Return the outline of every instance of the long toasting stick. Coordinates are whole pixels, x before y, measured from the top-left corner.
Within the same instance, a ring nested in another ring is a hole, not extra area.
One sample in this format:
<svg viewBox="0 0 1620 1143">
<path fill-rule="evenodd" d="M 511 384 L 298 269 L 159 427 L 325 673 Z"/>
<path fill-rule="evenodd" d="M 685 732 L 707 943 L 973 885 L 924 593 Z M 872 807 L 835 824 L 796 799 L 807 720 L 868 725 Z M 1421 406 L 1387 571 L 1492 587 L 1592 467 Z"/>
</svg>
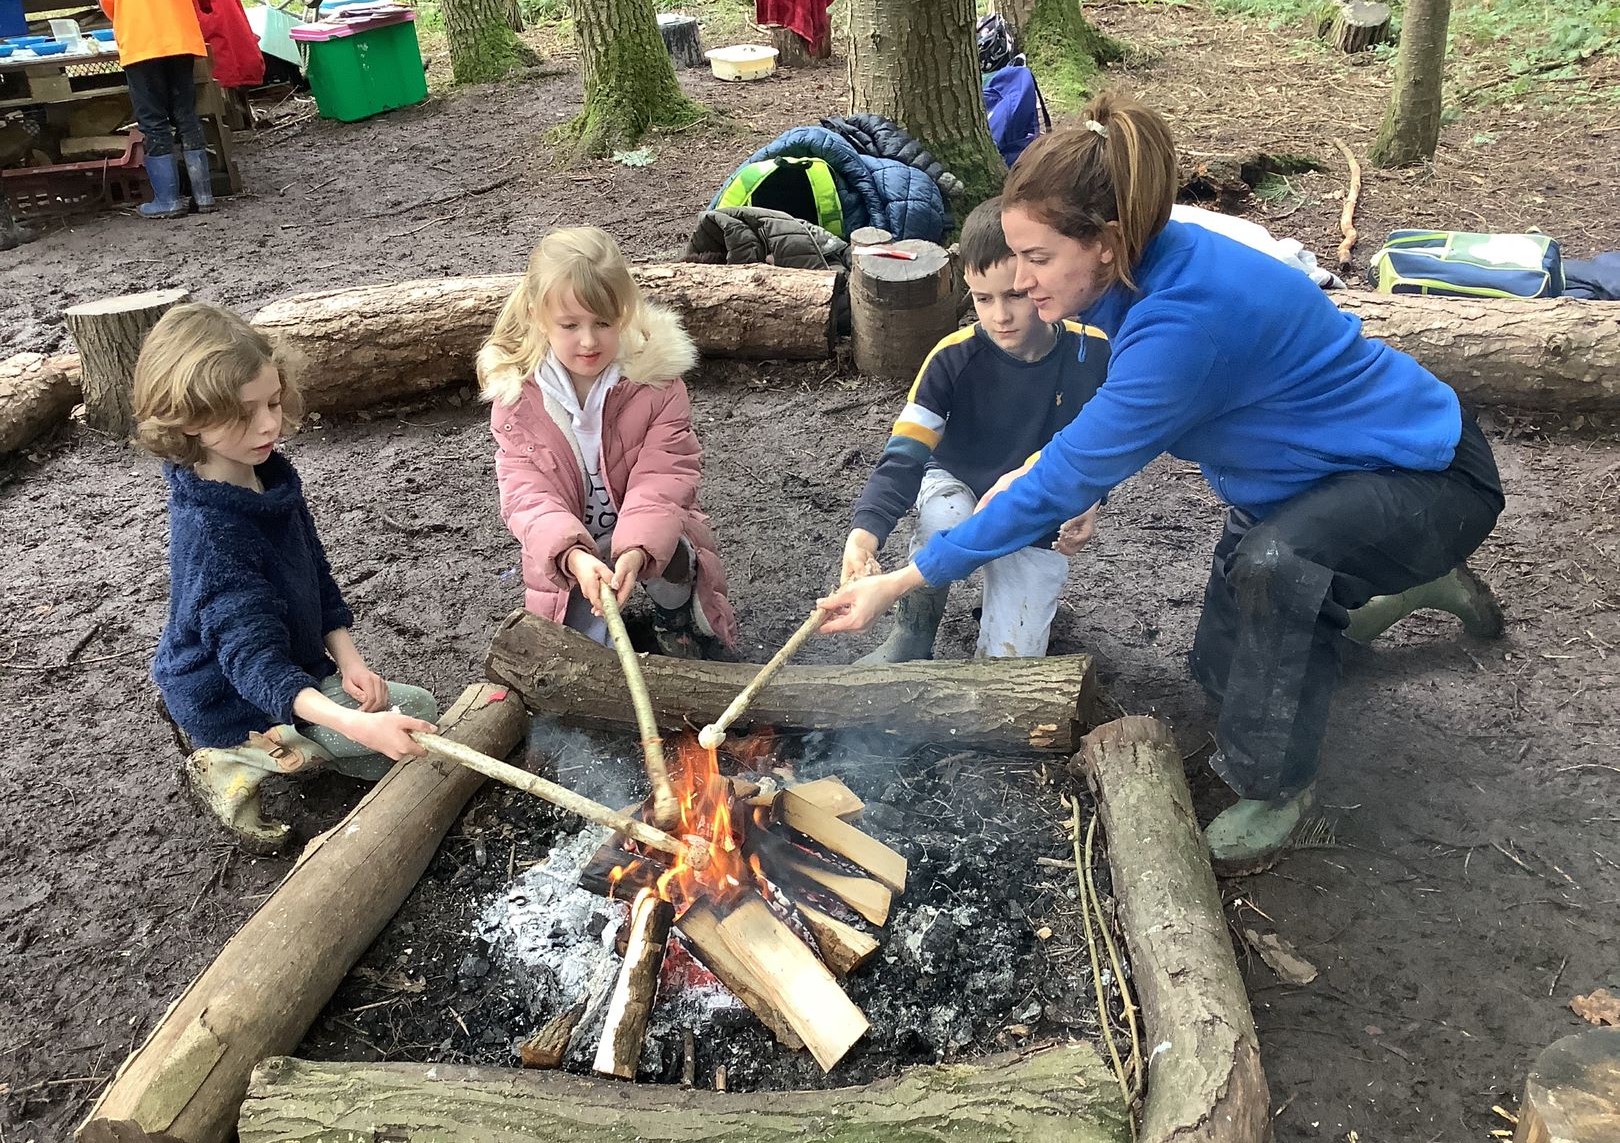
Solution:
<svg viewBox="0 0 1620 1143">
<path fill-rule="evenodd" d="M 673 828 L 679 821 L 679 803 L 674 793 L 663 752 L 663 742 L 658 733 L 648 690 L 611 586 L 603 583 L 600 588 L 599 601 L 627 683 L 640 732 L 646 772 L 652 787 L 652 821 L 663 830 Z"/>
<path fill-rule="evenodd" d="M 715 749 L 725 740 L 728 728 L 740 717 L 758 694 L 827 618 L 829 612 L 817 607 L 773 657 L 738 695 L 715 722 L 704 727 L 699 736 L 699 744 L 706 749 Z"/>
</svg>

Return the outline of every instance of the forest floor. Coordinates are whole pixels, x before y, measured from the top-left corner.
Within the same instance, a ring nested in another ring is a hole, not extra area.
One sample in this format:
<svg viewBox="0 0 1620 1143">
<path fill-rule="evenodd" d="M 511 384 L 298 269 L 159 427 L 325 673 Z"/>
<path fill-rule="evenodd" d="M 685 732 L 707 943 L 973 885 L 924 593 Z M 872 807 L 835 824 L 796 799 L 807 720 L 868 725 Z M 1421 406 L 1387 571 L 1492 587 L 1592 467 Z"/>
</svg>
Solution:
<svg viewBox="0 0 1620 1143">
<path fill-rule="evenodd" d="M 1323 762 L 1326 829 L 1271 873 L 1223 884 L 1232 928 L 1255 1007 L 1279 1140 L 1482 1140 L 1501 1127 L 1537 1049 L 1580 1027 L 1570 997 L 1620 983 L 1613 950 L 1620 939 L 1620 773 L 1614 654 L 1620 646 L 1620 443 L 1574 426 L 1499 411 L 1484 418 L 1503 472 L 1508 510 L 1475 562 L 1504 600 L 1510 629 L 1497 643 L 1467 640 L 1446 617 L 1418 616 L 1349 660 Z M 134 1044 L 289 867 L 237 854 L 177 790 L 174 754 L 145 671 L 166 612 L 164 495 L 156 464 L 77 426 L 0 467 L 1 700 L 11 717 L 0 783 L 0 1142 L 60 1141 Z M 609 228 L 637 258 L 678 249 L 724 173 L 782 128 L 844 109 L 846 76 L 838 63 L 732 87 L 689 72 L 682 82 L 728 119 L 651 141 L 652 166 L 558 165 L 545 135 L 579 106 L 578 78 L 562 66 L 353 125 L 289 115 L 240 143 L 246 191 L 217 214 L 159 227 L 116 214 L 59 225 L 0 259 L 0 354 L 66 347 L 60 310 L 88 298 L 175 285 L 249 313 L 289 293 L 378 281 L 514 270 L 549 226 L 587 221 Z M 449 700 L 475 678 L 493 625 L 519 601 L 515 546 L 496 516 L 490 447 L 480 410 L 456 393 L 424 405 L 316 423 L 288 443 L 372 662 Z M 847 524 L 845 511 L 880 449 L 903 390 L 832 361 L 805 365 L 705 363 L 691 382 L 706 453 L 705 503 L 718 529 L 750 658 L 779 646 L 829 579 Z M 1201 2 L 1088 4 L 1096 23 L 1140 49 L 1116 80 L 1165 111 L 1189 152 L 1312 154 L 1327 169 L 1268 186 L 1247 214 L 1332 262 L 1345 175 L 1334 137 L 1364 155 L 1389 86 L 1390 60 L 1351 61 L 1316 48 L 1299 29 L 1214 14 Z M 1432 167 L 1366 176 L 1357 269 L 1396 226 L 1549 232 L 1576 258 L 1620 247 L 1620 108 L 1614 103 L 1616 60 L 1602 55 L 1537 87 L 1514 80 L 1458 106 Z M 1095 543 L 1075 561 L 1051 649 L 1096 654 L 1114 708 L 1163 716 L 1175 727 L 1205 820 L 1229 798 L 1204 765 L 1214 721 L 1184 666 L 1221 510 L 1192 467 L 1161 459 L 1110 499 Z M 359 794 L 354 782 L 327 776 L 283 791 L 276 802 L 305 836 L 335 822 Z M 1249 948 L 1247 932 L 1277 934 L 1321 970 L 1309 985 L 1285 984 Z M 970 592 L 955 592 L 938 653 L 971 654 Z M 808 658 L 844 662 L 876 635 L 813 644 Z M 1475 83 L 1512 71 L 1508 60 L 1472 60 Z"/>
</svg>

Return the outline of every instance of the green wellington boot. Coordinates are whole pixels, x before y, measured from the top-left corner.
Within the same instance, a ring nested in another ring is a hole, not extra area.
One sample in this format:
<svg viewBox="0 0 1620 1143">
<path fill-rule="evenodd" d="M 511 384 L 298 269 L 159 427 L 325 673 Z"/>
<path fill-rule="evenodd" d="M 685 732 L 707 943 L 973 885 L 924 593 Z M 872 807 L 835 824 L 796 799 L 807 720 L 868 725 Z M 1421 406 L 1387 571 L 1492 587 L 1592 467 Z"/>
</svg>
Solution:
<svg viewBox="0 0 1620 1143">
<path fill-rule="evenodd" d="M 1297 794 L 1269 801 L 1241 800 L 1218 815 L 1204 832 L 1215 874 L 1226 876 L 1235 876 L 1259 872 L 1270 867 L 1282 856 L 1289 842 L 1308 819 L 1314 800 L 1313 788 L 1308 786 Z"/>
<path fill-rule="evenodd" d="M 872 651 L 856 660 L 854 665 L 875 665 L 933 658 L 934 643 L 948 596 L 948 587 L 919 589 L 903 596 L 896 605 L 894 626 L 886 640 Z"/>
<path fill-rule="evenodd" d="M 1504 615 L 1489 587 L 1464 564 L 1444 576 L 1395 595 L 1375 596 L 1360 608 L 1351 611 L 1346 636 L 1357 643 L 1367 644 L 1414 611 L 1427 608 L 1442 610 L 1457 616 L 1468 634 L 1477 638 L 1498 638 L 1504 630 Z"/>
<path fill-rule="evenodd" d="M 259 855 L 276 855 L 285 847 L 290 831 L 287 824 L 264 819 L 260 811 L 260 786 L 272 771 L 241 761 L 238 751 L 227 749 L 200 749 L 187 756 L 182 765 L 184 785 L 199 806 L 214 817 L 230 831 L 244 850 Z"/>
</svg>

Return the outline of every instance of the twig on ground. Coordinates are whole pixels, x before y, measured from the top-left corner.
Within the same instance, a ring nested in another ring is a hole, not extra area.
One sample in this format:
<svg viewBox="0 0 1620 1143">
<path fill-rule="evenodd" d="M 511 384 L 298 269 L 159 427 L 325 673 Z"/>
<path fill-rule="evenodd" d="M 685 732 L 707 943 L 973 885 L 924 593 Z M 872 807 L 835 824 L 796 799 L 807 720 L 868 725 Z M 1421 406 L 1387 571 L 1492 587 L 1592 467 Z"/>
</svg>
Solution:
<svg viewBox="0 0 1620 1143">
<path fill-rule="evenodd" d="M 47 663 L 20 663 L 0 662 L 0 670 L 9 670 L 21 672 L 49 672 L 97 664 L 125 658 L 135 655 L 149 652 L 152 648 L 148 646 L 142 646 L 121 652 L 79 660 L 75 662 Z"/>
<path fill-rule="evenodd" d="M 1132 1107 L 1132 1086 L 1119 1052 L 1103 979 L 1097 939 L 1092 930 L 1092 918 L 1085 891 L 1085 882 L 1078 800 L 1071 803 L 1071 836 L 1074 868 L 1081 895 L 1081 918 L 1089 959 L 1100 1028 L 1127 1111 Z M 1135 1136 L 1135 1114 L 1128 1114 L 1133 1140 Z"/>
<path fill-rule="evenodd" d="M 1340 227 L 1344 237 L 1338 249 L 1337 255 L 1340 268 L 1350 265 L 1352 251 L 1358 239 L 1358 232 L 1354 224 L 1354 217 L 1361 190 L 1361 167 L 1354 155 L 1342 140 L 1334 138 L 1333 143 L 1345 157 L 1349 168 L 1349 183 L 1341 216 Z"/>
</svg>

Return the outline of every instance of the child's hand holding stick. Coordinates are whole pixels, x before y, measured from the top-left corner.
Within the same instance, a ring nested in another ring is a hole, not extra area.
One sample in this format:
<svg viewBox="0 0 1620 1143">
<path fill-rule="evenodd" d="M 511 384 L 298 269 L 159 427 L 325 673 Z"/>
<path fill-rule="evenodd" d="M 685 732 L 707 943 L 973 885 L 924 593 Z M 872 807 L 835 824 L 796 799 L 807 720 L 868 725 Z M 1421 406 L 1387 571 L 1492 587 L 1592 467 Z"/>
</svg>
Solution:
<svg viewBox="0 0 1620 1143">
<path fill-rule="evenodd" d="M 773 657 L 731 703 L 717 720 L 703 728 L 699 736 L 699 744 L 706 749 L 716 749 L 725 739 L 727 730 L 744 712 L 757 695 L 782 668 L 809 637 L 817 631 L 829 614 L 818 606 Z"/>
<path fill-rule="evenodd" d="M 615 593 L 609 583 L 599 594 L 599 607 L 607 623 L 611 638 L 617 652 L 632 700 L 641 736 L 646 771 L 652 787 L 652 821 L 661 829 L 673 828 L 679 822 L 679 803 L 673 791 L 646 684 L 619 610 Z"/>
</svg>

